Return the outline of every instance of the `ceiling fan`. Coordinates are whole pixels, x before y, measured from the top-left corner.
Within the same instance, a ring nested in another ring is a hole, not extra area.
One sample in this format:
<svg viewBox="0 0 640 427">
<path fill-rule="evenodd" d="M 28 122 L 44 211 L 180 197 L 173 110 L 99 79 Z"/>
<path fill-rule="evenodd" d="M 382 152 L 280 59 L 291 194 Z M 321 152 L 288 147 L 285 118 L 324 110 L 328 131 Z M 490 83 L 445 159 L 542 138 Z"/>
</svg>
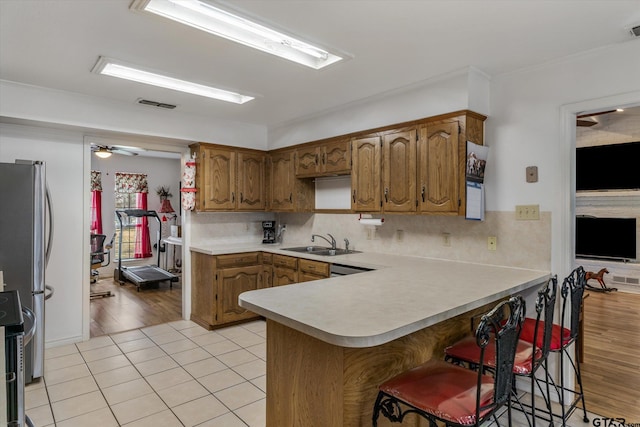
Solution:
<svg viewBox="0 0 640 427">
<path fill-rule="evenodd" d="M 577 115 L 576 125 L 580 127 L 590 127 L 595 125 L 599 123 L 598 121 L 592 118 L 595 116 L 612 113 L 620 110 L 609 110 L 600 112 L 587 114 Z"/>
<path fill-rule="evenodd" d="M 118 146 L 94 145 L 92 144 L 91 148 L 93 153 L 97 156 L 101 158 L 107 158 L 114 154 L 118 154 L 130 156 L 136 156 L 139 154 L 135 151 L 140 151 L 142 150 L 134 147 Z"/>
</svg>

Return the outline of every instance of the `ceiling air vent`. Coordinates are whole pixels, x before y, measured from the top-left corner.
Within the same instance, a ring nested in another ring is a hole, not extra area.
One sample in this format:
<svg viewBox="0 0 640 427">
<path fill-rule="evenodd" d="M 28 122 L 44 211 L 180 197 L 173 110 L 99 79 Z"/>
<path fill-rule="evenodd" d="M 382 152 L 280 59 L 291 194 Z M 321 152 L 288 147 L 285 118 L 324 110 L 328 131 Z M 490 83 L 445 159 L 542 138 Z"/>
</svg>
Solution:
<svg viewBox="0 0 640 427">
<path fill-rule="evenodd" d="M 149 100 L 143 99 L 139 99 L 136 101 L 140 104 L 152 106 L 160 108 L 171 109 L 175 109 L 176 105 Z"/>
<path fill-rule="evenodd" d="M 630 35 L 634 36 L 635 37 L 640 37 L 640 25 L 632 27 L 629 30 Z"/>
</svg>

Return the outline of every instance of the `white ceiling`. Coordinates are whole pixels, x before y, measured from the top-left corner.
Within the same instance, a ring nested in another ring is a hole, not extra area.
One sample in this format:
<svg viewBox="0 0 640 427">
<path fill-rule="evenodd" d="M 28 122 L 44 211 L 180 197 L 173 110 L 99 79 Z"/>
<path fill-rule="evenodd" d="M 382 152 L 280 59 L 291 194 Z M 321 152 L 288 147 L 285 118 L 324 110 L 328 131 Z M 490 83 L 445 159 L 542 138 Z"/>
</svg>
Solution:
<svg viewBox="0 0 640 427">
<path fill-rule="evenodd" d="M 626 29 L 640 24 L 640 0 L 413 0 L 378 1 L 356 0 L 240 0 L 227 3 L 306 40 L 347 52 L 354 58 L 317 71 L 260 52 L 153 15 L 130 11 L 130 0 L 0 0 L 0 75 L 1 79 L 133 103 L 142 98 L 178 105 L 178 111 L 272 127 L 359 100 L 473 66 L 492 77 L 616 43 L 636 42 Z M 236 105 L 94 74 L 90 72 L 100 55 L 118 59 L 185 79 L 261 95 L 245 105 Z"/>
</svg>

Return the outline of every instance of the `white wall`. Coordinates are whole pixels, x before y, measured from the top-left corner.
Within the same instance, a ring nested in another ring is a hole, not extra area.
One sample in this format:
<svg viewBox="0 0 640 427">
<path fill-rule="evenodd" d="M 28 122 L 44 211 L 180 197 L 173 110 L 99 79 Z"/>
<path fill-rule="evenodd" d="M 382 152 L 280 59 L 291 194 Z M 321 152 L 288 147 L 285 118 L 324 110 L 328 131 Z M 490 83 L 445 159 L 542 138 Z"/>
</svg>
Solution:
<svg viewBox="0 0 640 427">
<path fill-rule="evenodd" d="M 472 105 L 477 108 L 476 112 L 483 114 L 489 113 L 481 108 L 488 108 L 488 98 L 484 103 L 478 100 L 479 94 L 488 93 L 489 82 L 486 76 L 474 68 L 470 68 L 424 82 L 420 85 L 378 95 L 305 120 L 298 120 L 292 123 L 283 125 L 269 131 L 269 150 L 311 141 L 411 120 L 419 119 L 449 112 L 467 109 Z"/>
<path fill-rule="evenodd" d="M 552 213 L 552 270 L 560 276 L 567 274 L 572 262 L 571 224 L 573 220 L 574 167 L 575 134 L 567 133 L 567 125 L 575 132 L 575 118 L 568 113 L 580 111 L 580 107 L 609 107 L 613 101 L 640 103 L 640 39 L 594 51 L 536 68 L 494 78 L 492 82 L 491 101 L 491 119 L 487 121 L 485 142 L 492 147 L 493 162 L 487 165 L 486 184 L 488 189 L 487 210 L 510 211 L 517 204 L 540 204 L 540 209 Z M 539 167 L 539 183 L 525 183 L 525 167 L 534 164 Z"/>
<path fill-rule="evenodd" d="M 83 301 L 83 287 L 88 286 L 88 235 L 84 229 L 88 215 L 88 187 L 86 187 L 85 172 L 88 168 L 89 153 L 83 149 L 83 137 L 81 133 L 14 125 L 0 124 L 0 162 L 13 162 L 17 159 L 43 160 L 46 164 L 47 181 L 52 196 L 54 216 L 54 234 L 52 251 L 45 278 L 47 284 L 56 288 L 53 297 L 46 302 L 45 335 L 47 346 L 80 341 L 83 337 L 83 310 L 88 309 L 88 301 Z"/>
</svg>

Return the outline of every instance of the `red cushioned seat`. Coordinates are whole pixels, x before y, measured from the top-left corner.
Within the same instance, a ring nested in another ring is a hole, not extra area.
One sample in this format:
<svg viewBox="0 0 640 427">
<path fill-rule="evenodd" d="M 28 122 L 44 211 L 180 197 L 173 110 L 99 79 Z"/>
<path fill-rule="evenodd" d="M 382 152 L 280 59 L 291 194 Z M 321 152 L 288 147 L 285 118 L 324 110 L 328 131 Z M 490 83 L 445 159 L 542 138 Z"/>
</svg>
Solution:
<svg viewBox="0 0 640 427">
<path fill-rule="evenodd" d="M 571 339 L 571 334 L 570 330 L 566 328 L 561 328 L 558 324 L 553 324 L 550 346 L 550 351 L 557 351 L 568 344 Z M 525 318 L 522 330 L 520 335 L 520 339 L 527 342 L 532 343 L 534 339 L 534 334 L 536 326 L 536 319 L 530 318 Z M 536 346 L 541 347 L 543 343 L 544 325 L 544 321 L 539 321 L 538 326 L 537 341 Z"/>
<path fill-rule="evenodd" d="M 380 391 L 397 398 L 439 418 L 463 425 L 474 425 L 476 416 L 476 393 L 478 378 L 478 373 L 452 364 L 440 361 L 430 361 L 422 365 L 405 372 L 387 381 L 380 386 Z M 494 380 L 491 376 L 483 375 L 482 380 L 480 403 L 483 406 L 491 403 L 493 398 Z M 480 413 L 481 418 L 490 410 L 486 410 Z"/>
<path fill-rule="evenodd" d="M 446 348 L 444 353 L 450 358 L 470 363 L 479 364 L 480 360 L 480 348 L 477 344 L 476 337 L 469 336 Z M 532 371 L 532 344 L 519 339 L 516 349 L 513 372 L 517 374 L 526 375 Z M 490 368 L 495 368 L 495 359 L 496 361 L 494 339 L 492 338 L 485 350 L 485 365 Z M 540 348 L 536 347 L 535 359 L 538 360 L 542 354 Z"/>
</svg>

